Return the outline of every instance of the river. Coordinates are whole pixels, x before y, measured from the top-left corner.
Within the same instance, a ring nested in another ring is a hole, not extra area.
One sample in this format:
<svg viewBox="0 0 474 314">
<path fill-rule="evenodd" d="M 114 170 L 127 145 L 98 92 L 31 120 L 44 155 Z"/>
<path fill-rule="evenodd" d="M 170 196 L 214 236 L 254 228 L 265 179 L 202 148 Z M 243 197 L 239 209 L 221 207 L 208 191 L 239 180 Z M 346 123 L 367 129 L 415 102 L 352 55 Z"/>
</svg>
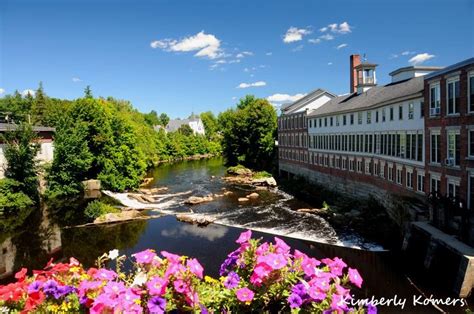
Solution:
<svg viewBox="0 0 474 314">
<path fill-rule="evenodd" d="M 170 164 L 162 164 L 150 173 L 154 178 L 153 186 L 170 188 L 154 208 L 145 213 L 161 217 L 108 225 L 62 228 L 48 219 L 44 213 L 27 220 L 24 227 L 14 234 L 0 236 L 0 280 L 9 281 L 12 273 L 24 266 L 31 268 L 42 268 L 51 256 L 60 261 L 73 255 L 86 266 L 92 266 L 99 255 L 113 249 L 118 249 L 121 253 L 130 254 L 150 247 L 158 251 L 164 250 L 198 258 L 203 265 L 208 275 L 217 276 L 220 264 L 228 253 L 236 248 L 235 240 L 245 227 L 255 230 L 253 236 L 271 240 L 274 234 L 278 234 L 293 247 L 318 258 L 339 256 L 344 259 L 348 265 L 359 269 L 364 280 L 363 289 L 353 290 L 357 298 L 395 298 L 406 301 L 404 311 L 423 313 L 432 313 L 437 310 L 430 306 L 413 306 L 413 297 L 421 294 L 405 273 L 397 255 L 385 249 L 380 245 L 366 240 L 356 234 L 334 229 L 328 222 L 316 215 L 296 213 L 294 209 L 308 207 L 308 205 L 279 190 L 259 191 L 260 197 L 243 205 L 236 198 L 249 194 L 253 188 L 229 185 L 220 179 L 225 171 L 221 158 L 204 160 L 188 161 Z M 180 212 L 190 212 L 190 206 L 184 205 L 184 200 L 191 195 L 199 196 L 222 193 L 223 189 L 234 192 L 229 196 L 221 197 L 212 202 L 192 206 L 192 212 L 217 218 L 216 223 L 201 227 L 177 221 L 173 214 Z M 382 313 L 401 313 L 400 306 L 380 307 Z M 463 312 L 458 308 L 445 308 L 451 312 Z M 445 297 L 449 293 L 441 291 L 436 297 Z M 122 194 L 113 194 L 117 198 L 123 198 Z"/>
</svg>

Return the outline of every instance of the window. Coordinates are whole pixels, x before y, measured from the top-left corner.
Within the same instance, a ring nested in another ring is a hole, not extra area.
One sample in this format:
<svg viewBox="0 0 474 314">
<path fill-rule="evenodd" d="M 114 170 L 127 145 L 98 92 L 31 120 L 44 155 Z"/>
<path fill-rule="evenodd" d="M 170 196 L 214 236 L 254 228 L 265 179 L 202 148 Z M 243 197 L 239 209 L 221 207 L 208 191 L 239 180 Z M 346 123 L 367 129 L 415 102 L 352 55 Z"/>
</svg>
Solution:
<svg viewBox="0 0 474 314">
<path fill-rule="evenodd" d="M 309 120 L 309 127 L 312 128 L 312 120 Z"/>
<path fill-rule="evenodd" d="M 413 171 L 409 169 L 407 169 L 406 172 L 406 187 L 410 189 L 413 189 Z"/>
<path fill-rule="evenodd" d="M 410 120 L 414 119 L 414 105 L 413 103 L 409 103 L 408 108 L 408 119 Z"/>
<path fill-rule="evenodd" d="M 358 112 L 358 124 L 362 124 L 362 112 Z"/>
<path fill-rule="evenodd" d="M 424 104 L 423 100 L 420 104 L 420 118 L 423 118 L 424 116 Z"/>
<path fill-rule="evenodd" d="M 379 119 L 379 112 L 377 109 L 375 112 L 375 123 L 378 123 Z"/>
<path fill-rule="evenodd" d="M 460 114 L 459 113 L 460 89 L 460 84 L 459 79 L 455 79 L 457 80 L 451 80 L 447 82 L 447 109 L 448 115 Z"/>
<path fill-rule="evenodd" d="M 436 116 L 440 115 L 440 87 L 439 83 L 430 86 L 430 116 Z"/>
<path fill-rule="evenodd" d="M 320 117 L 319 122 L 319 127 L 322 127 L 322 120 Z"/>
<path fill-rule="evenodd" d="M 361 160 L 357 160 L 357 172 L 362 173 L 363 165 L 362 167 L 362 162 Z"/>
<path fill-rule="evenodd" d="M 354 114 L 351 114 L 350 117 L 350 124 L 353 125 L 354 123 Z"/>
<path fill-rule="evenodd" d="M 468 104 L 469 112 L 474 112 L 474 72 L 472 72 L 469 77 L 468 98 Z"/>
<path fill-rule="evenodd" d="M 351 159 L 349 161 L 349 171 L 354 171 L 354 161 L 355 160 Z"/>
<path fill-rule="evenodd" d="M 365 173 L 368 175 L 372 174 L 371 173 L 371 164 L 370 160 L 366 160 L 365 163 Z"/>
<path fill-rule="evenodd" d="M 403 105 L 400 105 L 399 108 L 399 120 L 403 120 Z"/>
<path fill-rule="evenodd" d="M 431 185 L 430 190 L 432 193 L 439 192 L 440 190 L 440 178 L 439 176 L 431 175 Z"/>
<path fill-rule="evenodd" d="M 451 198 L 455 198 L 458 195 L 459 191 L 459 181 L 453 181 L 449 179 L 448 180 L 448 191 L 447 196 Z"/>
<path fill-rule="evenodd" d="M 446 166 L 459 166 L 460 164 L 460 137 L 459 130 L 448 130 L 447 135 L 447 155 Z"/>
<path fill-rule="evenodd" d="M 371 111 L 367 111 L 367 124 L 371 124 Z"/>
<path fill-rule="evenodd" d="M 330 117 L 330 125 L 332 128 L 333 124 L 333 117 Z"/>
<path fill-rule="evenodd" d="M 337 126 L 339 126 L 339 116 L 337 116 L 335 117 L 336 125 Z"/>
<path fill-rule="evenodd" d="M 425 177 L 423 173 L 418 173 L 417 176 L 417 191 L 420 192 L 424 192 L 424 183 Z"/>
<path fill-rule="evenodd" d="M 474 157 L 474 129 L 469 129 L 468 132 L 468 145 L 469 145 L 468 149 L 469 153 L 469 157 Z"/>
<path fill-rule="evenodd" d="M 388 167 L 388 174 L 387 176 L 389 181 L 393 181 L 393 167 L 394 166 L 390 165 Z"/>
<path fill-rule="evenodd" d="M 396 174 L 396 183 L 400 185 L 402 184 L 402 169 L 401 167 L 397 167 Z"/>
<path fill-rule="evenodd" d="M 434 163 L 440 163 L 441 158 L 440 153 L 440 134 L 436 132 L 431 134 L 431 162 Z"/>
<path fill-rule="evenodd" d="M 346 115 L 343 115 L 343 125 L 346 125 L 346 121 L 347 123 L 346 119 Z"/>
<path fill-rule="evenodd" d="M 393 121 L 394 117 L 394 108 L 392 107 L 390 107 L 390 121 Z"/>
<path fill-rule="evenodd" d="M 328 124 L 327 121 L 327 117 L 325 117 L 324 120 L 324 125 L 326 128 Z"/>
<path fill-rule="evenodd" d="M 386 112 L 384 107 L 382 110 L 382 122 L 385 122 L 386 120 Z"/>
</svg>

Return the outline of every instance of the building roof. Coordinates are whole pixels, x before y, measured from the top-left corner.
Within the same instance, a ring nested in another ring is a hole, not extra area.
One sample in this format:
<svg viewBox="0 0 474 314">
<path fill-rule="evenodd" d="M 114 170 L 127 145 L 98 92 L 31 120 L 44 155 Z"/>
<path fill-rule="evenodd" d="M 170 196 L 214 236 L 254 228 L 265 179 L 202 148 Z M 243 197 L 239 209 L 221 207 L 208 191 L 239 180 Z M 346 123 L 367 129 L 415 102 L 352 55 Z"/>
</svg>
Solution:
<svg viewBox="0 0 474 314">
<path fill-rule="evenodd" d="M 170 132 L 172 132 L 176 131 L 183 125 L 188 124 L 191 122 L 196 122 L 200 121 L 200 118 L 195 118 L 191 119 L 173 119 L 169 121 L 166 127 L 166 130 Z"/>
<path fill-rule="evenodd" d="M 5 123 L 0 123 L 0 132 L 10 131 L 14 130 L 18 128 L 18 126 L 17 124 Z M 55 132 L 55 128 L 51 127 L 37 126 L 33 126 L 33 130 L 37 132 Z"/>
<path fill-rule="evenodd" d="M 443 67 L 431 66 L 408 66 L 406 67 L 402 67 L 395 70 L 389 73 L 390 76 L 393 76 L 398 74 L 402 72 L 411 71 L 435 71 L 443 69 Z"/>
<path fill-rule="evenodd" d="M 376 86 L 371 88 L 365 92 L 360 94 L 355 93 L 339 96 L 330 100 L 320 107 L 311 112 L 308 116 L 317 116 L 356 111 L 362 109 L 376 107 L 382 105 L 391 103 L 395 101 L 412 98 L 417 96 L 421 96 L 424 87 L 423 84 L 424 77 L 417 77 L 406 80 L 388 84 L 384 86 Z"/>
<path fill-rule="evenodd" d="M 425 78 L 427 80 L 450 72 L 469 65 L 474 65 L 474 57 L 462 61 L 444 68 L 443 69 L 426 75 Z"/>
<path fill-rule="evenodd" d="M 327 94 L 331 96 L 331 97 L 335 97 L 335 95 L 323 89 L 318 88 L 312 91 L 303 97 L 294 102 L 281 107 L 281 111 L 285 113 L 289 113 L 289 111 L 293 111 L 297 110 L 306 105 L 315 99 L 325 94 Z"/>
</svg>

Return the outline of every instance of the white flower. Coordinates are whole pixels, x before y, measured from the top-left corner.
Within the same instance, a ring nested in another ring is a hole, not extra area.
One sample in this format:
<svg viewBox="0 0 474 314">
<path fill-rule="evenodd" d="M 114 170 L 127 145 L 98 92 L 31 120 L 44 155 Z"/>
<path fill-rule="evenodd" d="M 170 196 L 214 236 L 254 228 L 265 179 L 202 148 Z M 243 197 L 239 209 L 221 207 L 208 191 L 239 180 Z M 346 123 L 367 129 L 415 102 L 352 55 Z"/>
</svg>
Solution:
<svg viewBox="0 0 474 314">
<path fill-rule="evenodd" d="M 119 254 L 119 251 L 116 249 L 112 250 L 110 250 L 108 256 L 109 259 L 113 260 L 117 258 Z"/>
<path fill-rule="evenodd" d="M 147 277 L 145 273 L 143 272 L 139 272 L 135 277 L 133 282 L 132 285 L 133 286 L 140 286 L 147 282 Z"/>
</svg>

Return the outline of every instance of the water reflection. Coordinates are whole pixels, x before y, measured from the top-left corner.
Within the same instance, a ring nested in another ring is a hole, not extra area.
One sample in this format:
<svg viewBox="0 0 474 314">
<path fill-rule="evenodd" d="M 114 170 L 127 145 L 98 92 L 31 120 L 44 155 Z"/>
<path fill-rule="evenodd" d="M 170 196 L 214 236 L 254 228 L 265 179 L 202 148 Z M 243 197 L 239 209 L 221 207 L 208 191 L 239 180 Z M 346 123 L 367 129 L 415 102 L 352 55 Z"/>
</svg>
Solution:
<svg viewBox="0 0 474 314">
<path fill-rule="evenodd" d="M 217 225 L 210 225 L 206 227 L 200 227 L 193 225 L 179 225 L 174 228 L 168 228 L 161 231 L 161 235 L 165 237 L 176 238 L 187 236 L 193 236 L 206 239 L 212 242 L 217 239 L 224 237 L 228 231 L 228 227 Z"/>
</svg>

